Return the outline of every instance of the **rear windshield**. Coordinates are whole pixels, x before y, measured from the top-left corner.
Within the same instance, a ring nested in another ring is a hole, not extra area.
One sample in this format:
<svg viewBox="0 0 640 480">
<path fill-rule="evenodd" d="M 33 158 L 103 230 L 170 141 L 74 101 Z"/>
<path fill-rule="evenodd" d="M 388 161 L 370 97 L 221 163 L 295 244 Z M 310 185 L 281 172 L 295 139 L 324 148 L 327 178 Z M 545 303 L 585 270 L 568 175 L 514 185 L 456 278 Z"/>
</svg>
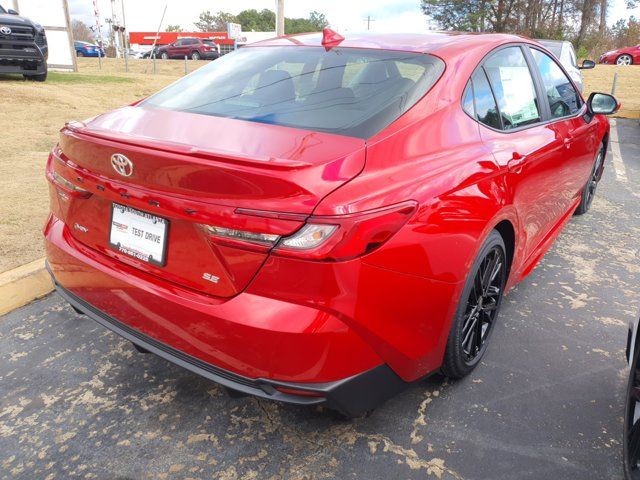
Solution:
<svg viewBox="0 0 640 480">
<path fill-rule="evenodd" d="M 432 87 L 444 70 L 444 63 L 438 58 L 425 54 L 370 49 L 334 48 L 327 51 L 321 47 L 248 47 L 226 55 L 173 84 L 139 105 L 307 129 L 369 139 L 408 110 Z"/>
<path fill-rule="evenodd" d="M 212 40 L 202 40 L 203 43 L 209 45 L 215 45 L 214 41 Z"/>
<path fill-rule="evenodd" d="M 559 59 L 561 55 L 562 49 L 562 43 L 552 42 L 540 42 Z"/>
</svg>

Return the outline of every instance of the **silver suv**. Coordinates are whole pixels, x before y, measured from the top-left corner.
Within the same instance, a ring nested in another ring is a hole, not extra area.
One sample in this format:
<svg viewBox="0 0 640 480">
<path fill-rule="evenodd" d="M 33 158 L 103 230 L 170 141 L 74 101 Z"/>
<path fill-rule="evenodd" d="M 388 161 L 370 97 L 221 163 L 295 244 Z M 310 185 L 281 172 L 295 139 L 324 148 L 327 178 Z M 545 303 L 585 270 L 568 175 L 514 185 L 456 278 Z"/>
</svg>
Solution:
<svg viewBox="0 0 640 480">
<path fill-rule="evenodd" d="M 571 42 L 562 40 L 557 40 L 539 39 L 537 41 L 550 51 L 560 62 L 582 93 L 583 90 L 583 77 L 581 71 L 583 69 L 595 68 L 595 62 L 586 59 L 581 66 L 577 66 L 577 60 L 575 51 Z"/>
</svg>

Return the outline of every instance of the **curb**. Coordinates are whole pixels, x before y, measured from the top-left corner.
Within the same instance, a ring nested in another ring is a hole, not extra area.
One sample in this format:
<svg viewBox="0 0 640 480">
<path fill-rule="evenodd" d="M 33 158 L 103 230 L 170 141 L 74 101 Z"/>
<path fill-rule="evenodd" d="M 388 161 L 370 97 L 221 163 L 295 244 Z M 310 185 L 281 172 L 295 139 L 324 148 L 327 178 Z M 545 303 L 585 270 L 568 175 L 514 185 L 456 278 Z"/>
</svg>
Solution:
<svg viewBox="0 0 640 480">
<path fill-rule="evenodd" d="M 45 267 L 45 259 L 41 258 L 32 262 L 6 272 L 0 273 L 0 316 L 9 312 L 49 293 L 53 290 L 53 285 L 50 276 Z"/>
</svg>

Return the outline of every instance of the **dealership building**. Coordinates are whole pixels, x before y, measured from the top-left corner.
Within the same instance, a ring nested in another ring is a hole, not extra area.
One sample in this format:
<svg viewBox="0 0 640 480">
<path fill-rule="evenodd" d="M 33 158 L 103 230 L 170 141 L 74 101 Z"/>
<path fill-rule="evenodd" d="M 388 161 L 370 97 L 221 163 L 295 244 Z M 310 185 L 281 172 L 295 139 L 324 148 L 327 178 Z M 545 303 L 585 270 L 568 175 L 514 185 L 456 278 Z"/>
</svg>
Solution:
<svg viewBox="0 0 640 480">
<path fill-rule="evenodd" d="M 155 40 L 157 45 L 167 45 L 173 43 L 177 40 L 183 38 L 199 38 L 213 40 L 218 47 L 221 54 L 225 54 L 234 50 L 234 40 L 229 38 L 227 32 L 130 32 L 129 37 L 129 43 L 135 49 L 139 49 L 152 46 Z M 242 45 L 269 38 L 276 36 L 275 32 L 242 32 L 242 36 L 238 40 L 238 45 Z"/>
</svg>

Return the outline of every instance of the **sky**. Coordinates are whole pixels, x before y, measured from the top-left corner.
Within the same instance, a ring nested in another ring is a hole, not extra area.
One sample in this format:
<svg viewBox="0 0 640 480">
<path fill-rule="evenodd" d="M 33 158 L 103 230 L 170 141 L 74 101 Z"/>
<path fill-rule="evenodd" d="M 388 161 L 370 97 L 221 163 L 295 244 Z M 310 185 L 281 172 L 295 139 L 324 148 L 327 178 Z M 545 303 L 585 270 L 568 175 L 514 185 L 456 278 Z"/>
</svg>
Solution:
<svg viewBox="0 0 640 480">
<path fill-rule="evenodd" d="M 330 22 L 331 27 L 339 31 L 362 31 L 367 29 L 366 17 L 371 16 L 370 29 L 374 31 L 418 32 L 429 28 L 428 19 L 420 12 L 420 0 L 285 0 L 285 17 L 307 17 L 311 11 L 316 10 L 325 14 Z M 207 10 L 214 12 L 221 10 L 236 14 L 243 10 L 252 8 L 260 10 L 264 8 L 275 9 L 275 0 L 234 0 L 230 1 L 208 0 L 114 0 L 119 19 L 121 10 L 120 3 L 124 1 L 128 31 L 155 31 L 158 27 L 165 3 L 167 8 L 164 24 L 178 24 L 185 30 L 191 30 L 200 13 Z M 90 24 L 94 24 L 93 9 L 93 0 L 68 0 L 71 16 Z M 612 24 L 620 18 L 627 18 L 632 14 L 640 18 L 640 7 L 633 10 L 627 10 L 625 0 L 610 0 L 609 23 Z M 111 0 L 97 0 L 101 17 L 111 16 Z"/>
</svg>

